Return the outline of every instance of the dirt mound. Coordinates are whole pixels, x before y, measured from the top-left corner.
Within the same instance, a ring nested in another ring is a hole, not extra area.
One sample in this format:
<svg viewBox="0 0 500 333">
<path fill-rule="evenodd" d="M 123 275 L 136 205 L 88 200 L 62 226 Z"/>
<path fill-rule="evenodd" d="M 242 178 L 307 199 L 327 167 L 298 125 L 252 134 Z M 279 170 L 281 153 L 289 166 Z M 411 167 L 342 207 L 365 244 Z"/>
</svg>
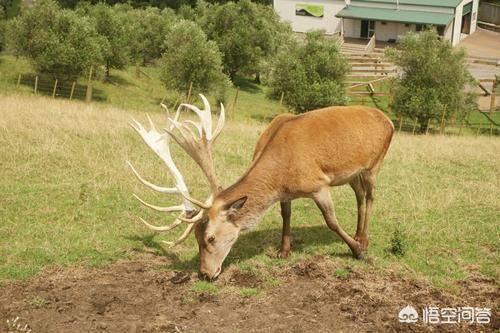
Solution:
<svg viewBox="0 0 500 333">
<path fill-rule="evenodd" d="M 192 288 L 197 279 L 196 272 L 179 272 L 165 271 L 163 259 L 152 255 L 133 261 L 122 261 L 102 269 L 74 268 L 48 271 L 28 281 L 8 283 L 0 288 L 0 332 L 7 331 L 6 321 L 19 317 L 18 322 L 30 325 L 33 333 L 46 332 L 289 332 L 426 332 L 493 331 L 499 328 L 497 317 L 500 295 L 495 281 L 482 278 L 472 278 L 458 285 L 460 296 L 431 288 L 428 283 L 411 279 L 395 272 L 378 272 L 373 269 L 354 270 L 337 267 L 335 262 L 319 257 L 309 261 L 274 269 L 270 274 L 281 282 L 271 287 L 259 276 L 230 267 L 216 283 L 217 292 L 195 292 Z M 421 311 L 424 306 L 454 307 L 463 306 L 492 307 L 492 323 L 488 325 L 425 325 L 420 321 L 414 324 L 402 324 L 397 321 L 398 312 L 409 303 Z M 258 288 L 262 290 L 257 296 L 247 297 L 237 292 L 238 288 Z"/>
</svg>

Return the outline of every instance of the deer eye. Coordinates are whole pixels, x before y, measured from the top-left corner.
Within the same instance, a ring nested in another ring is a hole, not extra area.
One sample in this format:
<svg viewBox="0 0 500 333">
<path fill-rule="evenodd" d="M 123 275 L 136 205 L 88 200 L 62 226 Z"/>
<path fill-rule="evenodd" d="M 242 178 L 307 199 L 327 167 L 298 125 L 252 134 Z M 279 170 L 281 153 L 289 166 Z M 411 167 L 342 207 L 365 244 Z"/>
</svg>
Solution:
<svg viewBox="0 0 500 333">
<path fill-rule="evenodd" d="M 208 243 L 213 243 L 215 240 L 215 236 L 211 235 L 213 236 L 211 236 L 207 239 Z"/>
</svg>

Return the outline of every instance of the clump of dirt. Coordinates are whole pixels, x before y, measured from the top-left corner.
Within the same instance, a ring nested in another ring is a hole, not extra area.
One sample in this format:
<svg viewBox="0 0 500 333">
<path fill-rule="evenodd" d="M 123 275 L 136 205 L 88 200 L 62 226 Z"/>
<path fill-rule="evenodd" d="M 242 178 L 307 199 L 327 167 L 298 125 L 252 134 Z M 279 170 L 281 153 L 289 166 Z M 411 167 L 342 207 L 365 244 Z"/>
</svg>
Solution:
<svg viewBox="0 0 500 333">
<path fill-rule="evenodd" d="M 254 274 L 250 272 L 244 272 L 239 270 L 235 270 L 232 274 L 229 281 L 230 284 L 233 285 L 240 287 L 249 288 L 256 288 L 261 286 L 262 282 L 260 278 L 259 278 Z"/>
<path fill-rule="evenodd" d="M 181 272 L 165 271 L 165 258 L 149 254 L 133 261 L 122 261 L 101 269 L 76 267 L 49 271 L 29 280 L 6 283 L 0 287 L 0 332 L 8 331 L 7 322 L 19 317 L 18 322 L 29 325 L 34 333 L 57 332 L 210 332 L 459 332 L 492 332 L 500 328 L 498 318 L 500 294 L 495 280 L 473 277 L 457 285 L 458 294 L 436 289 L 425 281 L 414 279 L 389 270 L 382 273 L 369 268 L 357 268 L 350 271 L 347 279 L 337 278 L 332 272 L 339 268 L 331 259 L 320 257 L 288 266 L 273 268 L 271 273 L 281 281 L 280 285 L 267 286 L 254 274 L 231 267 L 225 271 L 212 292 L 195 293 L 192 287 L 197 279 L 196 272 Z M 411 324 L 400 323 L 397 319 L 399 311 L 407 305 L 413 305 L 421 314 L 424 306 L 452 307 L 465 306 L 488 307 L 492 309 L 492 323 L 485 325 L 427 325 L 421 321 Z M 254 288 L 262 288 L 264 292 L 252 297 L 245 297 L 224 285 Z"/>
</svg>

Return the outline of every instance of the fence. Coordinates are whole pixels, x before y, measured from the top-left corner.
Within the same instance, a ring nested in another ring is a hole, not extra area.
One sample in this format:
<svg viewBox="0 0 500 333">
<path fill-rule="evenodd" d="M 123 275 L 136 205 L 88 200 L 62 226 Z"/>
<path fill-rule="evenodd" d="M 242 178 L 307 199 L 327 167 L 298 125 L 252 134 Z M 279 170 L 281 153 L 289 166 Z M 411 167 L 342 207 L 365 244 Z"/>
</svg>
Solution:
<svg viewBox="0 0 500 333">
<path fill-rule="evenodd" d="M 26 86 L 29 87 L 34 94 L 40 94 L 53 97 L 51 98 L 63 97 L 63 98 L 83 100 L 87 102 L 105 99 L 101 91 L 93 89 L 92 78 L 92 67 L 88 73 L 88 78 L 85 83 L 80 83 L 76 80 L 58 78 L 50 74 L 19 74 L 17 78 L 16 87 Z"/>
<path fill-rule="evenodd" d="M 482 2 L 482 0 L 479 4 L 478 20 L 483 22 L 492 24 L 496 25 L 500 25 L 500 5 L 499 5 L 491 3 Z"/>
</svg>

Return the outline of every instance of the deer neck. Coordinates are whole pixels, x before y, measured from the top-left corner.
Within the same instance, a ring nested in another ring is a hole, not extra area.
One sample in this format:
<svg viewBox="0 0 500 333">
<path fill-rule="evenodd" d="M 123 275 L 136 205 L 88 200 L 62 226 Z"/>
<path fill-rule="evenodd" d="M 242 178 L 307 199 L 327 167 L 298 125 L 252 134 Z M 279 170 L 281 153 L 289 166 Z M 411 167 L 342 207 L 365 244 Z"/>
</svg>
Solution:
<svg viewBox="0 0 500 333">
<path fill-rule="evenodd" d="M 227 203 L 233 202 L 243 197 L 247 197 L 247 201 L 239 213 L 242 230 L 250 228 L 254 226 L 261 220 L 263 216 L 270 207 L 279 200 L 279 191 L 276 187 L 272 173 L 261 172 L 258 168 L 253 168 L 246 173 L 242 178 L 230 187 L 221 193 L 222 200 Z"/>
</svg>

